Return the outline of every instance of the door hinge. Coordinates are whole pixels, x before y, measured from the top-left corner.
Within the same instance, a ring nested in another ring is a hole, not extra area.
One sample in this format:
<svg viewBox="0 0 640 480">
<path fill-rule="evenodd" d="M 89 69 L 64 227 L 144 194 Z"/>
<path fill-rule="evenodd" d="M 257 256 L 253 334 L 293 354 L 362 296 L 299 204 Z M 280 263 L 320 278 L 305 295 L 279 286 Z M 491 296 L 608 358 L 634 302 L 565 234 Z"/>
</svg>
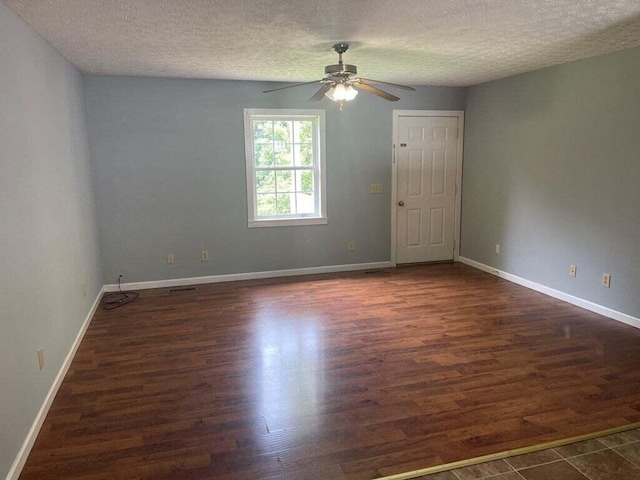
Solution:
<svg viewBox="0 0 640 480">
<path fill-rule="evenodd" d="M 456 249 L 456 242 L 454 239 L 453 244 L 453 250 L 455 253 Z"/>
</svg>

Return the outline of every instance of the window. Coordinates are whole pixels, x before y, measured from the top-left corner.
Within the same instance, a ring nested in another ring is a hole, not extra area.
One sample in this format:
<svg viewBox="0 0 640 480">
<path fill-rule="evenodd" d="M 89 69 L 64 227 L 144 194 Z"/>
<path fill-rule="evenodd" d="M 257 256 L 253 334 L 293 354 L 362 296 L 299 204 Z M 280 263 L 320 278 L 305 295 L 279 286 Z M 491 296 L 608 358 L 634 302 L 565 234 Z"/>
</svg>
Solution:
<svg viewBox="0 0 640 480">
<path fill-rule="evenodd" d="M 248 213 L 248 223 L 250 227 L 326 224 L 325 137 L 325 127 L 324 110 L 244 109 Z"/>
</svg>

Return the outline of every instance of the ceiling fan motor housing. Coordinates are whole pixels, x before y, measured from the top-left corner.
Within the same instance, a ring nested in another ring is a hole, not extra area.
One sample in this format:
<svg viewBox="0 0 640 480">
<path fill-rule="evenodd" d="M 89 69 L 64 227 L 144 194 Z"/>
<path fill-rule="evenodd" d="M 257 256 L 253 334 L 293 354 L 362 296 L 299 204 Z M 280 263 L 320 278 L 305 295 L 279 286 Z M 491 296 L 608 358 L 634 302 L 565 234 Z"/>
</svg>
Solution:
<svg viewBox="0 0 640 480">
<path fill-rule="evenodd" d="M 325 74 L 330 75 L 344 76 L 355 75 L 357 74 L 357 67 L 354 65 L 339 63 L 340 64 L 328 65 L 325 68 Z"/>
</svg>

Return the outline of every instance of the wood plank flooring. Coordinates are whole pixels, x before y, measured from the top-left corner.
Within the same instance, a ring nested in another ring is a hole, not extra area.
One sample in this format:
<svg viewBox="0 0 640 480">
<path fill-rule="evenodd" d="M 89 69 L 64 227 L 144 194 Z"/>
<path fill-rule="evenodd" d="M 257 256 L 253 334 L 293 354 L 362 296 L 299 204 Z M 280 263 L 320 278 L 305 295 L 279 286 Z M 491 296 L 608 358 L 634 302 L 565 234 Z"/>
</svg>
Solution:
<svg viewBox="0 0 640 480">
<path fill-rule="evenodd" d="M 57 396 L 22 473 L 20 479 L 192 479 L 365 480 L 601 430 L 640 421 L 640 330 L 558 301 L 461 264 L 442 264 L 391 269 L 385 272 L 338 274 L 198 286 L 198 291 L 169 293 L 162 289 L 142 291 L 138 301 L 111 311 L 97 311 Z"/>
</svg>

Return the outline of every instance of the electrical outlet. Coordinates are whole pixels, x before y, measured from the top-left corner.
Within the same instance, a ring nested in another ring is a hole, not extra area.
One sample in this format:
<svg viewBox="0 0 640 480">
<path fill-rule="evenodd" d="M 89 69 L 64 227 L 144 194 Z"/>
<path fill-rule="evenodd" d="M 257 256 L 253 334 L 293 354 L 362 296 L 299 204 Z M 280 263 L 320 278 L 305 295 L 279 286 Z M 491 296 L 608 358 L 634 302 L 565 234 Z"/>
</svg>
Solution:
<svg viewBox="0 0 640 480">
<path fill-rule="evenodd" d="M 371 184 L 370 187 L 370 193 L 373 194 L 379 194 L 383 193 L 383 185 L 381 184 Z"/>
<path fill-rule="evenodd" d="M 569 274 L 572 277 L 576 277 L 577 275 L 577 267 L 574 265 L 570 265 Z"/>
<path fill-rule="evenodd" d="M 355 241 L 351 240 L 348 244 L 348 250 L 350 251 L 354 251 L 355 249 Z"/>
<path fill-rule="evenodd" d="M 37 352 L 39 367 L 40 370 L 44 370 L 43 369 L 45 365 L 44 353 L 44 349 L 42 346 Z"/>
<path fill-rule="evenodd" d="M 496 254 L 500 254 L 500 244 L 496 244 L 495 247 L 495 252 Z"/>
<path fill-rule="evenodd" d="M 202 250 L 201 255 L 201 261 L 204 262 L 208 262 L 209 260 L 209 252 L 206 250 Z"/>
<path fill-rule="evenodd" d="M 604 273 L 602 276 L 602 287 L 609 288 L 610 288 L 611 280 L 611 276 L 610 274 Z"/>
<path fill-rule="evenodd" d="M 168 254 L 167 257 L 166 262 L 167 260 L 167 264 L 174 264 L 175 262 L 174 254 Z"/>
</svg>

